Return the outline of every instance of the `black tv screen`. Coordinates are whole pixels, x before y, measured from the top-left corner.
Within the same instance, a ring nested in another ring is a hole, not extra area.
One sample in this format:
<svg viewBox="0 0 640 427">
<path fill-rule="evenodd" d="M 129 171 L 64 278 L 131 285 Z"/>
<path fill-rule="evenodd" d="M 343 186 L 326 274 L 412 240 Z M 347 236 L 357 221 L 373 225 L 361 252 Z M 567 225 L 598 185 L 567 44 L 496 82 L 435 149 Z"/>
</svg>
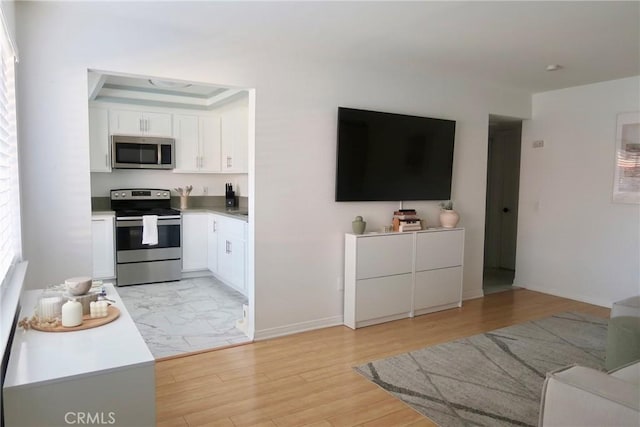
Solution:
<svg viewBox="0 0 640 427">
<path fill-rule="evenodd" d="M 394 201 L 417 200 L 449 200 L 451 193 L 452 169 L 455 133 L 455 121 L 431 118 L 370 111 L 339 107 L 338 112 L 337 160 L 336 183 L 336 201 Z"/>
</svg>

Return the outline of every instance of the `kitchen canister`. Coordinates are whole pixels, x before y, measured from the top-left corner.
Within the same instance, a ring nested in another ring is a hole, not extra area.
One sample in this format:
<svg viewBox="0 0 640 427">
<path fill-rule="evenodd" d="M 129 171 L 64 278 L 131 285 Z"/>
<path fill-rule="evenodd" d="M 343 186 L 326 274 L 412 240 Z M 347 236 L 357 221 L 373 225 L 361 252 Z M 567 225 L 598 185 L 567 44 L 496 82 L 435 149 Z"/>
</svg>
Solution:
<svg viewBox="0 0 640 427">
<path fill-rule="evenodd" d="M 83 316 L 83 308 L 81 303 L 74 299 L 66 302 L 62 307 L 62 327 L 73 327 L 78 326 L 82 324 Z"/>
</svg>

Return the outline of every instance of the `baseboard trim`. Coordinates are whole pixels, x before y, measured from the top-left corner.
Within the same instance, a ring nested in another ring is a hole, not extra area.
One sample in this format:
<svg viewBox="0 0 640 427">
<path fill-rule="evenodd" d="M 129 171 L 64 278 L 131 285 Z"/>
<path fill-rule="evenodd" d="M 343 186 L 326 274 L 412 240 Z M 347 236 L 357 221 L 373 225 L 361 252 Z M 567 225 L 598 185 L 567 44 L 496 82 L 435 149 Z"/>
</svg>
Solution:
<svg viewBox="0 0 640 427">
<path fill-rule="evenodd" d="M 612 308 L 612 303 L 608 301 L 598 298 L 586 297 L 582 295 L 578 295 L 555 288 L 546 287 L 542 286 L 529 286 L 517 285 L 518 287 L 530 290 L 573 300 L 608 308 Z"/>
<path fill-rule="evenodd" d="M 467 291 L 463 292 L 462 296 L 462 300 L 468 300 L 480 298 L 484 297 L 483 289 L 479 288 L 481 289 L 476 289 L 469 291 Z"/>
<path fill-rule="evenodd" d="M 198 270 L 196 271 L 182 271 L 181 274 L 181 278 L 184 279 L 203 277 L 214 277 L 212 273 L 208 270 Z"/>
<path fill-rule="evenodd" d="M 310 321 L 293 324 L 280 327 L 271 328 L 260 330 L 256 330 L 254 336 L 254 341 L 259 341 L 309 331 L 319 329 L 336 326 L 343 325 L 343 316 L 335 316 L 332 317 Z"/>
</svg>

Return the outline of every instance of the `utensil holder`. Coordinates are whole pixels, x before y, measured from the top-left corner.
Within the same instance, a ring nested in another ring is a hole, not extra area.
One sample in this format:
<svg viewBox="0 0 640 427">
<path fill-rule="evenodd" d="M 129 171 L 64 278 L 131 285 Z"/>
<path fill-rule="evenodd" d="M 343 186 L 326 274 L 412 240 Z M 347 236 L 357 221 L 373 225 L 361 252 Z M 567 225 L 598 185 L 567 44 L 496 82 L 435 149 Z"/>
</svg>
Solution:
<svg viewBox="0 0 640 427">
<path fill-rule="evenodd" d="M 184 195 L 185 196 L 180 196 L 180 209 L 187 209 L 188 207 L 188 196 Z"/>
</svg>

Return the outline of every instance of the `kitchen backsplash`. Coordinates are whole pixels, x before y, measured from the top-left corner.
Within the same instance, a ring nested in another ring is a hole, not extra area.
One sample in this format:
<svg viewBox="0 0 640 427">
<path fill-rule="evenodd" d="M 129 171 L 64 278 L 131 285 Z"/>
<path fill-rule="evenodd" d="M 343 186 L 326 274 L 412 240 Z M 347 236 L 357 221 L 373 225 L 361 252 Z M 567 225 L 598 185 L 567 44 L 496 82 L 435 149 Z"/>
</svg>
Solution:
<svg viewBox="0 0 640 427">
<path fill-rule="evenodd" d="M 225 196 L 189 196 L 188 201 L 188 206 L 190 209 L 205 208 L 219 208 L 225 206 Z M 111 210 L 110 205 L 110 197 L 92 197 L 91 201 L 92 205 L 92 211 L 107 211 Z M 237 196 L 237 207 L 241 209 L 248 208 L 248 197 L 241 197 Z M 180 198 L 176 196 L 171 196 L 171 206 L 178 209 L 180 205 Z"/>
<path fill-rule="evenodd" d="M 110 173 L 91 173 L 91 197 L 109 197 L 111 189 L 130 188 L 152 188 L 171 189 L 172 195 L 176 195 L 174 188 L 179 187 L 194 186 L 190 196 L 225 196 L 225 183 L 232 183 L 237 196 L 248 196 L 248 174 L 181 174 L 170 171 L 138 170 L 117 170 Z"/>
</svg>

